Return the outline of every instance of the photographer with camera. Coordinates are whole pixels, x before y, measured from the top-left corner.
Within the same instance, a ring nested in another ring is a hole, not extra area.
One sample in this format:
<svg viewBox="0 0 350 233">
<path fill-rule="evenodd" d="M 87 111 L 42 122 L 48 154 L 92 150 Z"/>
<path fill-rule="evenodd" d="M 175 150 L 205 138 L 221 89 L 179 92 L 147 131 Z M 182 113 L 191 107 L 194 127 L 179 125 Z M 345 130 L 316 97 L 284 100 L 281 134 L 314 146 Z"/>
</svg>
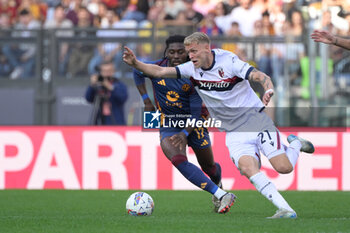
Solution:
<svg viewBox="0 0 350 233">
<path fill-rule="evenodd" d="M 98 74 L 92 75 L 90 79 L 90 84 L 86 91 L 85 97 L 88 102 L 94 104 L 93 113 L 91 119 L 91 125 L 124 125 L 126 124 L 124 116 L 124 105 L 128 97 L 127 86 L 115 77 L 114 78 L 115 71 L 115 67 L 113 63 L 109 61 L 110 62 L 104 62 L 100 65 Z"/>
</svg>

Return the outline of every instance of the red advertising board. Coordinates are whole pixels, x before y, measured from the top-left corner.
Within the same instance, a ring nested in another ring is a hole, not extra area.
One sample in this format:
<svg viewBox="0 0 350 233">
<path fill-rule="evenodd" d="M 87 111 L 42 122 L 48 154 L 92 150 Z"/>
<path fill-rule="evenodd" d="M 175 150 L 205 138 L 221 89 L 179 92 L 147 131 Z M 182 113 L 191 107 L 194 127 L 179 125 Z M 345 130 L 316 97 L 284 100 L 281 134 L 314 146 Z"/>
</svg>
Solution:
<svg viewBox="0 0 350 233">
<path fill-rule="evenodd" d="M 159 189 L 165 189 L 180 190 L 197 188 L 186 180 L 172 165 L 163 154 L 159 145 L 159 134 L 155 131 L 145 131 L 138 127 L 27 127 L 0 127 L 0 189 L 142 189 L 146 190 Z M 350 190 L 350 129 L 329 129 L 288 128 L 280 129 L 284 143 L 288 134 L 293 133 L 309 139 L 314 143 L 316 150 L 313 155 L 301 154 L 293 173 L 285 175 L 278 174 L 274 171 L 266 158 L 262 156 L 262 169 L 280 190 Z M 231 160 L 225 145 L 225 133 L 212 131 L 211 136 L 215 160 L 221 164 L 224 189 L 250 189 L 254 188 L 246 178 L 241 175 Z M 198 165 L 192 150 L 188 148 L 188 157 L 190 161 Z"/>
</svg>

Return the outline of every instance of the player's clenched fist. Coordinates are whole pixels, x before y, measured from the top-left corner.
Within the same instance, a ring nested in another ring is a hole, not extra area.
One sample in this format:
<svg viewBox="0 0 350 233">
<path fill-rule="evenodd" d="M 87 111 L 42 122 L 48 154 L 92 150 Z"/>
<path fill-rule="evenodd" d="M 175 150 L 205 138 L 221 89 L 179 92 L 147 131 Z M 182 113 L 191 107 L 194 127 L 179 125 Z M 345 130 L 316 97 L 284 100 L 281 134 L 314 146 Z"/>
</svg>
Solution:
<svg viewBox="0 0 350 233">
<path fill-rule="evenodd" d="M 135 66 L 136 62 L 136 57 L 131 49 L 126 46 L 124 46 L 123 59 L 124 62 L 131 66 Z"/>
<path fill-rule="evenodd" d="M 271 99 L 271 98 L 274 94 L 274 93 L 273 89 L 271 89 L 267 90 L 264 94 L 263 99 L 262 97 L 262 102 L 263 102 L 265 106 L 267 106 Z"/>
</svg>

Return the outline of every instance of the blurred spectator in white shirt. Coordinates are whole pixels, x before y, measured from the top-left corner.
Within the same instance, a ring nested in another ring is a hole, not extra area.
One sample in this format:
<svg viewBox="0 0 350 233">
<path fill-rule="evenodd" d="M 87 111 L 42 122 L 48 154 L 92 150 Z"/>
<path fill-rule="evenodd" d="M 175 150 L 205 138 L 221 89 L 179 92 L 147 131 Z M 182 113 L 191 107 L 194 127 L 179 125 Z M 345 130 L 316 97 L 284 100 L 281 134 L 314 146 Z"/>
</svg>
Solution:
<svg viewBox="0 0 350 233">
<path fill-rule="evenodd" d="M 256 0 L 252 1 L 252 7 L 253 7 L 259 10 L 261 14 L 262 13 L 265 12 L 268 8 L 268 0 Z"/>
<path fill-rule="evenodd" d="M 101 2 L 101 0 L 89 0 L 89 2 L 87 4 L 87 8 L 91 14 L 92 13 L 93 15 L 97 15 L 99 11 L 99 5 Z"/>
<path fill-rule="evenodd" d="M 262 15 L 260 11 L 252 6 L 252 0 L 241 0 L 240 5 L 239 7 L 234 8 L 230 15 L 229 20 L 230 18 L 229 23 L 236 22 L 240 25 L 240 30 L 243 36 L 253 36 L 254 27 L 254 23 L 262 18 Z"/>
<path fill-rule="evenodd" d="M 164 4 L 165 18 L 169 20 L 174 19 L 176 18 L 178 13 L 183 10 L 185 9 L 185 8 L 184 4 L 182 0 L 165 0 Z"/>
<path fill-rule="evenodd" d="M 215 17 L 215 22 L 219 28 L 221 28 L 225 33 L 231 28 L 232 24 L 228 23 L 229 18 L 228 11 L 228 5 L 221 1 L 216 4 L 215 9 L 216 16 Z"/>
<path fill-rule="evenodd" d="M 206 16 L 209 12 L 210 11 L 214 9 L 216 5 L 216 3 L 215 1 L 207 0 L 196 0 L 193 6 L 193 9 L 199 12 L 203 15 Z"/>
<path fill-rule="evenodd" d="M 282 0 L 271 0 L 269 5 L 270 21 L 272 24 L 274 28 L 275 34 L 279 36 L 282 36 L 283 33 L 282 30 L 283 25 L 286 19 L 286 16 L 284 12 L 283 11 L 283 4 Z"/>
</svg>

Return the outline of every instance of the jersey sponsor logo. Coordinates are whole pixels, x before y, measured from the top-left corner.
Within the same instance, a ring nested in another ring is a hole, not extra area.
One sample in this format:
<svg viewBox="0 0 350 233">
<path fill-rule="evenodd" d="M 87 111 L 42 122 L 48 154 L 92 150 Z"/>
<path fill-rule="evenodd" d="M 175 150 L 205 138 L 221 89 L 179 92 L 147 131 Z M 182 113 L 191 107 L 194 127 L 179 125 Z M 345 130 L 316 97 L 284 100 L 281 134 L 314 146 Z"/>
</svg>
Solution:
<svg viewBox="0 0 350 233">
<path fill-rule="evenodd" d="M 160 85 L 166 86 L 165 80 L 163 79 L 158 82 L 156 82 Z"/>
<path fill-rule="evenodd" d="M 213 82 L 203 81 L 199 81 L 200 86 L 198 87 L 201 89 L 205 89 L 209 90 L 214 89 L 212 90 L 225 89 L 229 89 L 230 85 L 230 83 L 228 82 Z"/>
<path fill-rule="evenodd" d="M 235 77 L 227 79 L 225 79 L 221 81 L 216 81 L 198 80 L 193 80 L 193 81 L 198 88 L 200 89 L 212 91 L 212 90 L 219 91 L 225 91 L 230 90 L 239 82 L 243 81 L 244 80 L 236 76 Z"/>
</svg>

